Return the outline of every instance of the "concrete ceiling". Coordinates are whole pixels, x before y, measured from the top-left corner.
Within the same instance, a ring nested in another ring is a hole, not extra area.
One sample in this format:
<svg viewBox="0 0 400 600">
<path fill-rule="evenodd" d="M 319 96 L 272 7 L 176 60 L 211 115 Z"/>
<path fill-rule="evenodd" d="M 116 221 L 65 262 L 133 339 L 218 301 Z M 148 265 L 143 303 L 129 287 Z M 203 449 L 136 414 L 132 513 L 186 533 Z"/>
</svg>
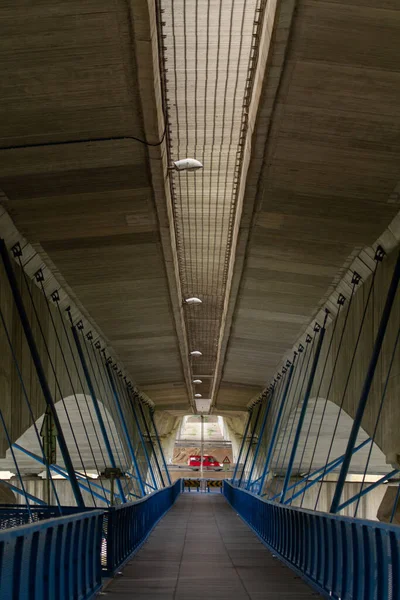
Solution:
<svg viewBox="0 0 400 600">
<path fill-rule="evenodd" d="M 400 13 L 397 1 L 282 0 L 276 3 L 252 3 L 253 10 L 261 7 L 259 55 L 252 82 L 252 99 L 245 111 L 247 121 L 233 214 L 221 226 L 230 240 L 225 256 L 219 239 L 216 252 L 226 271 L 217 301 L 203 302 L 203 321 L 182 307 L 182 294 L 188 291 L 208 299 L 207 281 L 184 287 L 192 262 L 179 250 L 180 228 L 166 167 L 177 136 L 177 120 L 169 119 L 165 142 L 150 148 L 128 137 L 133 136 L 155 143 L 163 139 L 164 123 L 161 89 L 171 77 L 163 71 L 160 79 L 155 4 L 150 0 L 49 1 L 37 3 L 3 2 L 0 8 L 1 145 L 0 156 L 0 188 L 7 198 L 4 203 L 22 234 L 41 251 L 83 309 L 99 327 L 137 383 L 159 407 L 188 413 L 193 394 L 188 349 L 194 338 L 207 333 L 213 359 L 207 366 L 205 391 L 216 403 L 217 411 L 242 409 L 272 376 L 283 354 L 292 346 L 323 302 L 349 257 L 380 235 L 399 208 L 390 198 L 399 180 L 400 72 L 398 47 Z M 198 46 L 191 44 L 182 81 L 168 84 L 187 86 Z M 209 222 L 198 213 L 194 236 L 214 235 Z M 210 49 L 217 39 L 214 19 L 208 29 Z M 196 129 L 204 130 L 207 113 L 197 114 Z M 196 80 L 204 93 L 205 71 L 198 68 Z M 195 113 L 184 114 L 188 128 L 194 127 Z M 163 42 L 171 53 L 177 40 L 171 36 Z M 192 184 L 180 188 L 186 202 Z M 187 9 L 193 10 L 197 3 L 187 2 Z M 235 114 L 231 125 L 239 126 Z"/>
<path fill-rule="evenodd" d="M 232 405 L 230 393 L 247 385 L 264 386 L 273 375 L 286 351 L 291 348 L 329 294 L 342 269 L 361 248 L 374 242 L 399 209 L 397 197 L 393 194 L 400 178 L 400 69 L 398 46 L 400 27 L 400 10 L 397 2 L 359 1 L 346 2 L 315 0 L 300 0 L 296 3 L 280 2 L 282 14 L 276 18 L 275 45 L 265 77 L 258 118 L 259 127 L 269 126 L 267 137 L 255 129 L 253 157 L 262 156 L 262 164 L 249 173 L 242 223 L 241 243 L 243 251 L 236 261 L 238 292 L 236 305 L 234 293 L 231 298 L 232 323 L 217 406 L 222 410 L 226 404 Z M 295 9 L 290 30 L 285 9 L 291 4 Z M 276 75 L 280 68 L 282 73 L 276 96 Z M 245 255 L 244 268 L 240 281 L 241 261 Z M 247 249 L 244 243 L 251 229 Z"/>
<path fill-rule="evenodd" d="M 188 402 L 163 253 L 146 146 L 126 137 L 144 137 L 135 58 L 133 51 L 128 3 L 103 1 L 49 1 L 23 6 L 19 3 L 2 3 L 0 8 L 1 36 L 0 70 L 2 83 L 0 107 L 0 147 L 19 147 L 0 151 L 0 186 L 7 198 L 5 205 L 22 234 L 51 261 L 72 294 L 101 330 L 139 386 L 157 402 L 188 411 Z M 95 140 L 99 138 L 104 140 L 65 144 L 74 140 Z"/>
</svg>

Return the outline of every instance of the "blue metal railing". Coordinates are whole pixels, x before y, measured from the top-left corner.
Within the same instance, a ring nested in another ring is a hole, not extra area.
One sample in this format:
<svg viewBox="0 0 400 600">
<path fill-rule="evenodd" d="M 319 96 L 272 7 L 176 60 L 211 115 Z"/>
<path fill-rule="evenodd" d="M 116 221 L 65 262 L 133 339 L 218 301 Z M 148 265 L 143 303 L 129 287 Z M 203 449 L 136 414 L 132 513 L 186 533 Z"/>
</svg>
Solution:
<svg viewBox="0 0 400 600">
<path fill-rule="evenodd" d="M 38 522 L 49 519 L 53 519 L 62 516 L 68 516 L 78 514 L 84 512 L 91 512 L 95 509 L 91 508 L 82 509 L 78 507 L 68 506 L 61 507 L 62 513 L 60 516 L 60 509 L 56 506 L 51 506 L 47 505 L 43 506 L 31 506 L 29 511 L 26 505 L 10 505 L 0 504 L 0 530 L 6 529 Z"/>
<path fill-rule="evenodd" d="M 181 491 L 181 479 L 172 485 L 153 493 L 138 501 L 101 510 L 83 509 L 76 507 L 62 507 L 63 517 L 59 516 L 58 507 L 47 506 L 33 507 L 4 505 L 0 505 L 0 599 L 59 600 L 85 600 L 93 597 L 101 586 L 102 577 L 114 574 L 139 548 L 162 516 L 171 508 Z"/>
<path fill-rule="evenodd" d="M 400 528 L 385 524 L 289 507 L 274 502 L 263 500 L 258 496 L 238 488 L 225 480 L 223 492 L 226 498 L 239 515 L 245 520 L 267 546 L 297 572 L 323 596 L 340 600 L 383 600 L 400 598 Z"/>
<path fill-rule="evenodd" d="M 172 485 L 155 492 L 136 502 L 109 508 L 107 509 L 105 517 L 103 550 L 102 555 L 102 562 L 103 574 L 111 575 L 124 564 L 143 543 L 153 528 L 165 513 L 170 509 L 181 492 L 181 479 Z M 104 551 L 104 542 L 107 547 Z"/>
<path fill-rule="evenodd" d="M 0 598 L 9 599 L 49 600 L 57 598 L 57 600 L 87 600 L 93 597 L 101 587 L 101 566 L 99 558 L 101 549 L 103 518 L 103 511 L 91 511 L 78 514 L 39 522 L 3 530 L 0 533 Z"/>
</svg>

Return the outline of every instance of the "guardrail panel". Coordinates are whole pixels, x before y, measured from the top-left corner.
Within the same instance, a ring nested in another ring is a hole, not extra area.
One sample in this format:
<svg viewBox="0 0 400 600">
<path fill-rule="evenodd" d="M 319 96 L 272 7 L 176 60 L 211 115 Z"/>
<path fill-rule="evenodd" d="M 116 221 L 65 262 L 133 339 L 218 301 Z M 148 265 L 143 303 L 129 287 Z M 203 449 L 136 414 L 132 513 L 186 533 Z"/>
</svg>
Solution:
<svg viewBox="0 0 400 600">
<path fill-rule="evenodd" d="M 400 527 L 323 513 L 286 506 L 262 499 L 254 494 L 234 486 L 230 482 L 224 481 L 224 494 L 229 503 L 258 534 L 272 551 L 277 554 L 300 574 L 316 589 L 325 596 L 343 600 L 400 600 Z"/>
<path fill-rule="evenodd" d="M 103 516 L 103 511 L 91 511 L 81 514 L 58 518 L 7 529 L 0 532 L 0 580 L 1 598 L 7 599 L 28 598 L 32 600 L 71 600 L 89 600 L 101 587 L 101 572 L 95 565 L 100 563 L 101 535 Z"/>
</svg>

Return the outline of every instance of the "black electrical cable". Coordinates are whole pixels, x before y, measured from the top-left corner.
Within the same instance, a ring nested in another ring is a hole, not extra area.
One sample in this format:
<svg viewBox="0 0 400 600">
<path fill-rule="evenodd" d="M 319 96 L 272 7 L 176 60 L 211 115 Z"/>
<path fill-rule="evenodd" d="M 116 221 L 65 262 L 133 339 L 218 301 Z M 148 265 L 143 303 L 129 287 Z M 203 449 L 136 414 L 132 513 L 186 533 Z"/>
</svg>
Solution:
<svg viewBox="0 0 400 600">
<path fill-rule="evenodd" d="M 37 143 L 5 146 L 0 146 L 0 151 L 14 150 L 19 149 L 35 148 L 82 144 L 117 141 L 124 141 L 128 140 L 137 142 L 150 147 L 157 147 L 162 144 L 166 135 L 167 125 L 166 123 L 164 129 L 160 142 L 152 143 L 134 136 L 118 136 L 104 137 L 81 139 L 66 140 L 62 141 L 46 142 Z"/>
</svg>

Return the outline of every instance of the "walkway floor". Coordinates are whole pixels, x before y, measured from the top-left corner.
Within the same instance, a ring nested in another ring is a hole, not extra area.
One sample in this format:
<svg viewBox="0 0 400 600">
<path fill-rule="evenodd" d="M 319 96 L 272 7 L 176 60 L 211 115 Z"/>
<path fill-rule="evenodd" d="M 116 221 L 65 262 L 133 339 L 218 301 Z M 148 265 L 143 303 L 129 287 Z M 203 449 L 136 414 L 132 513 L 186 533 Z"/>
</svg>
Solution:
<svg viewBox="0 0 400 600">
<path fill-rule="evenodd" d="M 118 577 L 106 588 L 108 600 L 250 600 L 316 600 L 317 594 L 269 552 L 230 507 L 221 494 L 201 494 L 193 492 L 183 494 L 154 530 L 143 547 L 123 571 L 123 576 Z"/>
</svg>

